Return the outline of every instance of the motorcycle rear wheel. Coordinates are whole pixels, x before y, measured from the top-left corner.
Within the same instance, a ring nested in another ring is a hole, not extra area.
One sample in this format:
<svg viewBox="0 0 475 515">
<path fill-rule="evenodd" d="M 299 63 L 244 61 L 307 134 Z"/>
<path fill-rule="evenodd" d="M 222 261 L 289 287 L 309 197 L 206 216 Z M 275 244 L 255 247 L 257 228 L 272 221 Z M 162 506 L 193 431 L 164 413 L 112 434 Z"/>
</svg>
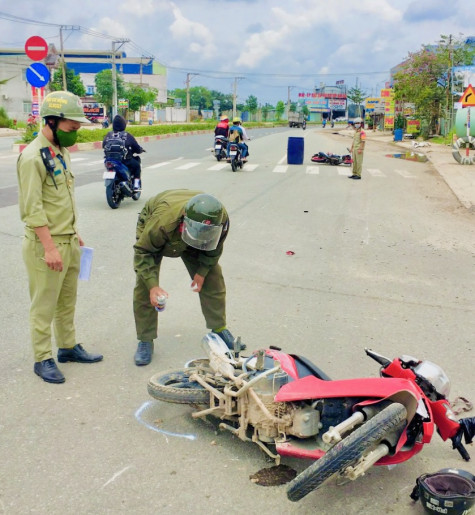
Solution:
<svg viewBox="0 0 475 515">
<path fill-rule="evenodd" d="M 234 158 L 232 158 L 231 163 L 232 171 L 235 172 L 236 172 L 237 168 L 236 159 Z"/>
<path fill-rule="evenodd" d="M 112 182 L 106 186 L 106 199 L 109 206 L 113 209 L 117 209 L 120 205 L 123 198 L 121 193 L 120 188 L 117 182 Z"/>
<path fill-rule="evenodd" d="M 301 499 L 312 491 L 319 488 L 324 482 L 337 473 L 344 471 L 349 466 L 354 464 L 362 457 L 382 442 L 389 434 L 403 429 L 406 422 L 407 411 L 403 405 L 398 403 L 392 403 L 329 450 L 323 457 L 316 461 L 290 482 L 287 491 L 288 500 L 297 501 Z"/>
<path fill-rule="evenodd" d="M 189 375 L 194 371 L 189 369 L 177 370 L 157 373 L 151 377 L 147 385 L 148 393 L 154 398 L 161 401 L 178 404 L 205 405 L 209 404 L 210 400 L 210 395 L 208 391 L 202 387 L 199 383 L 189 381 Z"/>
<path fill-rule="evenodd" d="M 141 191 L 139 191 L 135 192 L 132 196 L 132 199 L 135 201 L 139 200 L 141 195 Z"/>
</svg>

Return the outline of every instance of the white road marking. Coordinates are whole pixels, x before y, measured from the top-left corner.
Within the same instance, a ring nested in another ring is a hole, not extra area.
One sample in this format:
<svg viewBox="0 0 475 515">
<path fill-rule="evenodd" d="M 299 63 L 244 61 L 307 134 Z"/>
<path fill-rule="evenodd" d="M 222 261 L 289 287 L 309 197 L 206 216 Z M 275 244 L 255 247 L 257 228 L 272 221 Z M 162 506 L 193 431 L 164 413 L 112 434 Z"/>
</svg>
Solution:
<svg viewBox="0 0 475 515">
<path fill-rule="evenodd" d="M 279 161 L 278 163 L 279 165 L 283 163 L 287 158 L 287 154 L 285 154 Z"/>
<path fill-rule="evenodd" d="M 154 169 L 170 164 L 170 161 L 166 162 L 164 162 L 156 163 L 156 164 L 145 167 L 144 169 Z"/>
<path fill-rule="evenodd" d="M 404 170 L 399 169 L 395 169 L 395 172 L 401 175 L 402 177 L 407 178 L 416 178 L 416 176 L 412 174 L 411 173 Z"/>
<path fill-rule="evenodd" d="M 288 168 L 288 166 L 286 165 L 277 165 L 272 171 L 275 173 L 286 173 Z"/>
<path fill-rule="evenodd" d="M 338 174 L 344 176 L 350 176 L 351 174 L 351 168 L 348 168 L 338 167 Z"/>
<path fill-rule="evenodd" d="M 185 164 L 180 166 L 175 169 L 179 170 L 186 170 L 190 169 L 199 165 L 201 163 L 195 162 L 188 162 L 190 163 L 185 163 Z"/>
<path fill-rule="evenodd" d="M 319 174 L 319 167 L 317 166 L 307 166 L 306 169 L 306 174 Z"/>
<path fill-rule="evenodd" d="M 209 168 L 207 169 L 212 171 L 217 170 L 221 170 L 226 167 L 229 166 L 231 166 L 226 162 L 222 163 L 218 163 L 214 165 Z"/>
<path fill-rule="evenodd" d="M 386 176 L 381 170 L 377 169 L 367 169 L 365 170 L 373 176 L 384 177 Z"/>
<path fill-rule="evenodd" d="M 245 164 L 243 169 L 246 171 L 253 171 L 260 165 L 256 164 Z"/>
</svg>

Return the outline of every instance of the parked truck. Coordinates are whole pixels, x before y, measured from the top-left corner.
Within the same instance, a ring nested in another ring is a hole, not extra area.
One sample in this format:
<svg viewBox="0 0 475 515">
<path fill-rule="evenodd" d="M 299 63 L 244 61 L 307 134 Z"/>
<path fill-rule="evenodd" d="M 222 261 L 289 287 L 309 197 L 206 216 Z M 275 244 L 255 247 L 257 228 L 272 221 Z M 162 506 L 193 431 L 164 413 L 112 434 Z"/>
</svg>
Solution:
<svg viewBox="0 0 475 515">
<path fill-rule="evenodd" d="M 300 127 L 303 129 L 307 128 L 306 127 L 306 121 L 304 113 L 300 112 L 289 112 L 288 115 L 288 121 L 289 127 Z"/>
</svg>

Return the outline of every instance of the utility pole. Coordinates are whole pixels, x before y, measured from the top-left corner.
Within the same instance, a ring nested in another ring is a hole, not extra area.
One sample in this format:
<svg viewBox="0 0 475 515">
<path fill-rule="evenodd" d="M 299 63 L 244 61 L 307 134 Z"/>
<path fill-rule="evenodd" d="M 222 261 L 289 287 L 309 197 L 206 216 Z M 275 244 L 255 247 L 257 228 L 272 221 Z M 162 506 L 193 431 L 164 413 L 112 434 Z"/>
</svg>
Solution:
<svg viewBox="0 0 475 515">
<path fill-rule="evenodd" d="M 233 85 L 233 118 L 237 116 L 237 106 L 236 108 L 237 102 L 237 81 L 243 79 L 243 77 L 235 77 Z"/>
<path fill-rule="evenodd" d="M 290 110 L 291 102 L 291 90 L 295 87 L 293 86 L 288 86 L 288 91 L 287 108 L 287 118 L 288 118 Z"/>
<path fill-rule="evenodd" d="M 112 117 L 113 119 L 117 114 L 118 110 L 117 85 L 117 74 L 115 58 L 116 58 L 116 51 L 124 44 L 130 41 L 130 39 L 120 39 L 112 41 L 112 78 L 113 94 Z M 115 47 L 116 43 L 120 43 L 120 46 L 116 49 Z"/>
<path fill-rule="evenodd" d="M 192 76 L 199 75 L 196 73 L 187 73 L 186 84 L 186 120 L 188 124 L 191 120 L 190 119 L 190 81 Z"/>
<path fill-rule="evenodd" d="M 67 92 L 67 84 L 65 68 L 64 50 L 63 41 L 63 35 L 62 31 L 64 26 L 60 26 L 60 44 L 61 62 L 62 76 L 63 86 L 63 90 Z"/>
</svg>

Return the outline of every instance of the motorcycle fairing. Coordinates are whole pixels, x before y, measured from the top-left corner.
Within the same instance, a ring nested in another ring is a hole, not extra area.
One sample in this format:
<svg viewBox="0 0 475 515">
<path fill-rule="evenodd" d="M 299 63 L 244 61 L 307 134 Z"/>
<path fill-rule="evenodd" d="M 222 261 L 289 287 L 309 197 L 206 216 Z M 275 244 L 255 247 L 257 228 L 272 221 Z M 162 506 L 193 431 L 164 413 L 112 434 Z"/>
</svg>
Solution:
<svg viewBox="0 0 475 515">
<path fill-rule="evenodd" d="M 275 402 L 284 402 L 301 401 L 307 399 L 346 397 L 384 398 L 389 397 L 400 391 L 408 391 L 413 393 L 417 400 L 421 395 L 416 386 L 408 380 L 396 378 L 363 378 L 331 381 L 321 380 L 314 376 L 307 376 L 300 379 L 290 382 L 282 387 L 275 397 Z"/>
<path fill-rule="evenodd" d="M 118 178 L 122 180 L 130 180 L 130 173 L 126 165 L 120 161 L 113 159 L 106 158 L 104 162 L 107 169 L 112 169 L 118 174 Z"/>
</svg>

